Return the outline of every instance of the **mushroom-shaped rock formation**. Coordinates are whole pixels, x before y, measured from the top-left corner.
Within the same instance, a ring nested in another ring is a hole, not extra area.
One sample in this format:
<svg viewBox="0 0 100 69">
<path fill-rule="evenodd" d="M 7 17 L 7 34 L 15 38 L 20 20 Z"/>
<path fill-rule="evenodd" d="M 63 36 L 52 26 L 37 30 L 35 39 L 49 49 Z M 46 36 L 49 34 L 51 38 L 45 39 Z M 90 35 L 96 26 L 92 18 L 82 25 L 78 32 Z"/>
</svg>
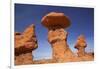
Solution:
<svg viewBox="0 0 100 69">
<path fill-rule="evenodd" d="M 33 62 L 33 59 L 32 59 L 32 51 L 38 47 L 37 45 L 36 35 L 35 35 L 35 26 L 33 24 L 26 28 L 25 31 L 23 33 L 19 33 L 17 32 L 15 33 L 15 64 L 30 64 L 30 62 Z M 25 57 L 29 57 L 29 59 Z M 25 61 L 25 60 L 29 60 L 29 61 Z M 31 60 L 29 60 L 31 58 Z M 22 60 L 20 60 L 21 58 Z M 30 55 L 30 56 L 29 56 Z M 23 59 L 24 59 L 24 60 Z M 19 60 L 20 60 L 20 61 Z"/>
<path fill-rule="evenodd" d="M 52 12 L 48 14 L 43 17 L 41 21 L 42 21 L 42 24 L 46 27 L 50 29 L 57 28 L 66 28 L 70 26 L 70 21 L 68 17 L 63 14 L 65 13 L 60 13 Z"/>
<path fill-rule="evenodd" d="M 80 35 L 77 40 L 76 45 L 75 43 L 75 48 L 78 49 L 78 56 L 80 56 L 80 57 L 85 55 L 85 49 L 87 46 L 86 40 L 84 36 L 85 35 Z"/>
<path fill-rule="evenodd" d="M 43 17 L 41 21 L 42 21 L 43 26 L 44 26 L 49 29 L 48 34 L 48 40 L 52 47 L 53 53 L 52 55 L 54 60 L 56 60 L 58 62 L 65 62 L 65 59 L 68 57 L 72 57 L 73 55 L 73 54 L 68 45 L 66 41 L 67 39 L 68 33 L 63 29 L 69 27 L 70 25 L 70 21 L 67 16 L 64 15 L 64 13 L 60 13 L 52 12 Z"/>
</svg>

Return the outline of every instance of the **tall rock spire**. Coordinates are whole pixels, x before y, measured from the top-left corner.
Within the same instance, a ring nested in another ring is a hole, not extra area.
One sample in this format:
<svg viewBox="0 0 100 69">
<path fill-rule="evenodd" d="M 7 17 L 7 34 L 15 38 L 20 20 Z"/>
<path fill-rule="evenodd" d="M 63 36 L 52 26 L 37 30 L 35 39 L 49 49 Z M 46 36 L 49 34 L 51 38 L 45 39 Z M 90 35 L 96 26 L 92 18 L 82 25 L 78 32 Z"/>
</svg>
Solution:
<svg viewBox="0 0 100 69">
<path fill-rule="evenodd" d="M 64 28 L 68 28 L 70 26 L 70 22 L 69 18 L 62 13 L 50 12 L 52 13 L 50 13 L 43 17 L 41 21 L 43 26 L 46 26 L 44 27 L 48 28 L 49 32 L 48 30 L 48 40 L 51 45 L 53 53 L 52 55 L 53 59 L 57 61 L 58 62 L 65 62 L 65 60 L 67 57 L 71 57 L 70 58 L 74 55 L 73 54 L 68 45 L 66 40 L 67 40 L 68 33 L 64 30 Z"/>
</svg>

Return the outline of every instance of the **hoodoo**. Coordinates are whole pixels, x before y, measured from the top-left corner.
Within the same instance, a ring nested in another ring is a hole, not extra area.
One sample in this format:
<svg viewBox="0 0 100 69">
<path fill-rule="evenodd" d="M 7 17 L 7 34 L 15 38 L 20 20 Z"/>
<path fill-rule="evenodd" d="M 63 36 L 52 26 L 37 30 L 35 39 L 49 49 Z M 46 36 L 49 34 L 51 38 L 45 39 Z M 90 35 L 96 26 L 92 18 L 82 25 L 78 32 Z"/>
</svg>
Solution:
<svg viewBox="0 0 100 69">
<path fill-rule="evenodd" d="M 66 58 L 69 58 L 67 57 L 71 58 L 73 55 L 73 54 L 69 47 L 67 43 L 67 38 L 68 34 L 64 29 L 69 27 L 70 25 L 70 21 L 68 17 L 63 14 L 65 13 L 60 13 L 52 12 L 48 14 L 43 17 L 41 21 L 43 26 L 46 26 L 44 27 L 48 28 L 48 40 L 51 45 L 53 53 L 52 55 L 54 60 L 56 60 L 58 62 L 65 62 Z"/>
</svg>

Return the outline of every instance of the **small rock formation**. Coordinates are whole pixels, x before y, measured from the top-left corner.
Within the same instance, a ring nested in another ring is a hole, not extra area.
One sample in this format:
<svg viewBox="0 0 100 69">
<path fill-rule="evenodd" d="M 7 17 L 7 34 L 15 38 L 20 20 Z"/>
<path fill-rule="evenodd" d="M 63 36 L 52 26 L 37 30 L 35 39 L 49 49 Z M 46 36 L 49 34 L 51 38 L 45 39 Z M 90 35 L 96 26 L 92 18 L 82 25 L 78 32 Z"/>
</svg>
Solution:
<svg viewBox="0 0 100 69">
<path fill-rule="evenodd" d="M 51 45 L 53 53 L 52 55 L 54 60 L 56 60 L 58 62 L 66 62 L 66 58 L 70 58 L 73 57 L 73 53 L 70 49 L 67 43 L 67 39 L 68 33 L 63 29 L 69 27 L 70 25 L 70 21 L 67 16 L 66 16 L 62 13 L 61 13 L 52 12 L 48 14 L 41 19 L 43 20 L 41 20 L 43 25 L 47 28 L 48 28 L 49 32 L 48 30 L 48 40 Z"/>
<path fill-rule="evenodd" d="M 90 52 L 90 53 L 85 52 L 85 48 L 87 47 L 86 39 L 85 39 L 84 35 L 80 35 L 77 40 L 75 46 L 76 49 L 78 49 L 78 53 L 77 51 L 78 56 L 78 60 L 83 61 L 89 61 L 94 60 L 94 54 Z"/>
<path fill-rule="evenodd" d="M 84 36 L 82 35 L 80 35 L 77 40 L 76 45 L 75 43 L 75 48 L 78 49 L 78 53 L 77 53 L 79 57 L 81 57 L 85 55 L 86 53 L 85 54 L 85 49 L 87 46 L 87 44 Z"/>
<path fill-rule="evenodd" d="M 35 33 L 35 27 L 33 24 L 31 25 L 27 28 L 25 30 L 23 33 L 16 32 L 15 35 L 15 65 L 29 64 L 32 64 L 33 62 L 32 51 L 36 49 L 38 46 L 37 45 L 37 41 Z"/>
</svg>

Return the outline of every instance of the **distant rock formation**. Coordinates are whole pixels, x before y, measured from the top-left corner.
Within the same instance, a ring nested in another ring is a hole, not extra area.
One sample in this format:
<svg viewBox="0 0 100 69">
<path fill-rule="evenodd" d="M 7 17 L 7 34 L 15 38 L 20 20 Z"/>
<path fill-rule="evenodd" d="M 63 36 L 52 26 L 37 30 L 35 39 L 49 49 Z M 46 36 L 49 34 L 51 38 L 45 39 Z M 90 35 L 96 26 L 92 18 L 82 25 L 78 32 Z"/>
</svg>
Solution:
<svg viewBox="0 0 100 69">
<path fill-rule="evenodd" d="M 32 51 L 38 47 L 37 42 L 36 36 L 35 33 L 35 27 L 33 24 L 31 25 L 25 29 L 26 30 L 22 33 L 16 32 L 15 35 L 15 65 L 29 64 L 33 63 L 32 52 Z"/>
<path fill-rule="evenodd" d="M 80 37 L 79 35 L 75 45 L 75 48 L 79 50 L 78 51 L 77 54 L 79 59 L 81 60 L 79 61 L 87 61 L 95 59 L 94 58 L 94 54 L 93 53 L 89 53 L 85 52 L 85 48 L 87 47 L 87 43 L 84 35 L 80 35 Z"/>
<path fill-rule="evenodd" d="M 58 62 L 65 62 L 65 59 L 68 58 L 72 58 L 74 55 L 72 51 L 70 49 L 67 43 L 66 44 L 68 33 L 63 29 L 69 27 L 70 25 L 70 20 L 67 18 L 69 17 L 67 17 L 62 13 L 50 12 L 52 13 L 50 13 L 43 17 L 41 21 L 42 21 L 42 23 L 45 27 L 49 29 L 48 36 L 48 40 L 51 45 L 53 53 L 52 55 L 54 60 L 56 60 Z"/>
<path fill-rule="evenodd" d="M 87 46 L 87 45 L 84 35 L 80 35 L 77 40 L 76 45 L 75 43 L 75 48 L 78 49 L 78 53 L 77 53 L 79 57 L 86 55 L 85 54 L 85 49 Z"/>
</svg>

